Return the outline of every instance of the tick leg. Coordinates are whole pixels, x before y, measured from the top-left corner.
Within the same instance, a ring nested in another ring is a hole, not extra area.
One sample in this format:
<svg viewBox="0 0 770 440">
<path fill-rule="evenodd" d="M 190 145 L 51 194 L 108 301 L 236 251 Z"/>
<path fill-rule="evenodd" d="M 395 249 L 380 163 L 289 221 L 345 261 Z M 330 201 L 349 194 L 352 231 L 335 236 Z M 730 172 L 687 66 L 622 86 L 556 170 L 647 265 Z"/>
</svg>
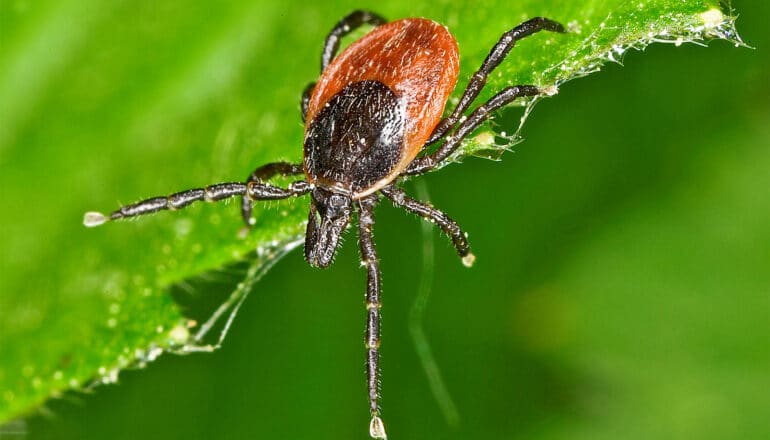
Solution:
<svg viewBox="0 0 770 440">
<path fill-rule="evenodd" d="M 121 207 L 107 216 L 97 212 L 89 212 L 85 214 L 84 221 L 85 226 L 92 227 L 100 225 L 109 220 L 114 220 L 150 214 L 162 210 L 175 210 L 183 208 L 197 201 L 207 201 L 212 202 L 224 200 L 236 196 L 245 196 L 252 200 L 276 200 L 305 194 L 311 191 L 311 187 L 306 181 L 295 181 L 286 189 L 257 182 L 242 183 L 236 182 L 214 184 L 203 188 L 192 189 L 166 196 L 154 197 Z"/>
<path fill-rule="evenodd" d="M 311 96 L 316 83 L 312 82 L 307 85 L 303 91 L 301 101 L 301 117 L 303 122 L 305 122 Z"/>
<path fill-rule="evenodd" d="M 259 167 L 251 173 L 245 184 L 256 183 L 262 183 L 277 175 L 287 176 L 303 174 L 303 170 L 302 166 L 285 162 L 274 162 Z M 247 225 L 253 225 L 255 221 L 251 216 L 252 208 L 252 200 L 249 196 L 244 194 L 242 200 L 241 211 L 243 219 Z"/>
<path fill-rule="evenodd" d="M 339 48 L 341 39 L 361 26 L 367 24 L 374 26 L 378 26 L 388 22 L 384 18 L 372 12 L 363 10 L 356 10 L 340 20 L 330 32 L 326 38 L 322 53 L 321 62 L 321 72 L 325 71 L 328 66 L 336 55 Z"/>
<path fill-rule="evenodd" d="M 380 411 L 378 403 L 380 382 L 379 377 L 380 316 L 381 302 L 381 275 L 378 258 L 373 240 L 372 231 L 375 220 L 373 211 L 378 201 L 377 196 L 370 196 L 359 201 L 359 243 L 362 263 L 367 269 L 367 287 L 366 298 L 367 320 L 365 342 L 367 352 L 366 363 L 368 392 L 371 412 L 370 435 L 374 438 L 386 438 L 383 424 L 380 418 Z"/>
<path fill-rule="evenodd" d="M 475 260 L 475 256 L 471 253 L 466 233 L 461 229 L 459 225 L 444 212 L 433 207 L 428 204 L 409 197 L 406 194 L 402 189 L 392 185 L 382 189 L 381 192 L 397 206 L 422 217 L 438 225 L 446 235 L 450 237 L 454 246 L 464 265 L 470 267 Z"/>
<path fill-rule="evenodd" d="M 566 29 L 559 23 L 541 16 L 529 20 L 504 33 L 492 49 L 479 69 L 471 78 L 458 104 L 450 116 L 444 119 L 437 125 L 426 144 L 430 145 L 442 138 L 445 134 L 453 128 L 478 95 L 485 85 L 488 76 L 505 58 L 517 41 L 543 30 L 564 33 Z"/>
<path fill-rule="evenodd" d="M 445 138 L 445 143 L 437 150 L 431 154 L 419 157 L 412 161 L 402 175 L 417 175 L 428 171 L 440 164 L 446 159 L 460 146 L 462 141 L 480 125 L 496 110 L 512 102 L 517 98 L 525 96 L 536 96 L 545 92 L 533 85 L 518 85 L 504 89 L 485 103 L 474 110 L 457 128 L 455 132 Z"/>
</svg>

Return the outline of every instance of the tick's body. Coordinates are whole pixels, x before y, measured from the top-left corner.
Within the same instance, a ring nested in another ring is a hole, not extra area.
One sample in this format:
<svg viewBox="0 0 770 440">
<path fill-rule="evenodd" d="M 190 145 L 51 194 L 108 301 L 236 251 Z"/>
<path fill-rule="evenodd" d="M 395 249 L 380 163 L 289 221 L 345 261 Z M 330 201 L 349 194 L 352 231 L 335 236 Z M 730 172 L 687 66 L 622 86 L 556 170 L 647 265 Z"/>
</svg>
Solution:
<svg viewBox="0 0 770 440">
<path fill-rule="evenodd" d="M 399 178 L 428 172 L 447 159 L 465 137 L 487 119 L 492 112 L 521 96 L 534 96 L 542 93 L 538 87 L 530 85 L 508 87 L 468 114 L 464 114 L 482 89 L 490 72 L 503 60 L 516 41 L 541 30 L 564 32 L 560 24 L 544 18 L 534 18 L 503 34 L 478 71 L 474 74 L 457 106 L 450 115 L 442 119 L 445 105 L 457 81 L 459 65 L 457 43 L 445 27 L 429 20 L 414 18 L 387 23 L 378 15 L 364 11 L 355 11 L 338 23 L 327 38 L 322 55 L 322 74 L 318 82 L 307 87 L 302 98 L 302 116 L 305 123 L 303 166 L 282 162 L 269 164 L 256 169 L 245 182 L 222 183 L 146 200 L 122 207 L 107 217 L 99 213 L 86 213 L 85 226 L 96 226 L 106 221 L 146 214 L 165 209 L 179 209 L 199 200 L 216 201 L 236 196 L 243 196 L 242 214 L 247 224 L 252 224 L 251 201 L 281 199 L 311 193 L 305 245 L 305 258 L 312 266 L 327 267 L 331 263 L 341 235 L 348 226 L 353 211 L 357 211 L 360 252 L 368 277 L 366 299 L 367 318 L 366 335 L 368 389 L 371 413 L 370 435 L 376 438 L 386 438 L 379 414 L 380 270 L 372 234 L 375 208 L 382 194 L 396 205 L 436 223 L 451 239 L 464 264 L 470 266 L 473 261 L 465 234 L 456 223 L 441 211 L 407 196 L 396 184 Z M 378 26 L 334 58 L 341 38 L 363 24 Z M 305 180 L 295 181 L 285 189 L 265 183 L 278 174 L 286 176 L 305 174 Z M 445 140 L 433 153 L 420 155 L 426 146 Z"/>
<path fill-rule="evenodd" d="M 325 69 L 314 89 L 307 108 L 305 133 L 304 168 L 309 183 L 346 192 L 355 200 L 378 191 L 394 180 L 417 155 L 440 120 L 446 103 L 457 81 L 459 62 L 457 43 L 445 27 L 426 19 L 405 19 L 382 25 L 355 42 Z"/>
</svg>

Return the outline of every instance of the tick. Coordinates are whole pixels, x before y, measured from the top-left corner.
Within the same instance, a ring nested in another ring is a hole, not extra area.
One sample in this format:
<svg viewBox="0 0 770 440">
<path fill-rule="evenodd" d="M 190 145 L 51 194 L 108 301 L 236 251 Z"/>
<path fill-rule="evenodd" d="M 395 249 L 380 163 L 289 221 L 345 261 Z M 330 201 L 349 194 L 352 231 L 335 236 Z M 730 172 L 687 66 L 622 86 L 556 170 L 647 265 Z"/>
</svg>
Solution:
<svg viewBox="0 0 770 440">
<path fill-rule="evenodd" d="M 381 291 L 379 262 L 372 235 L 375 208 L 383 195 L 395 205 L 435 223 L 451 240 L 464 265 L 471 266 L 474 260 L 465 234 L 458 224 L 442 211 L 406 195 L 398 184 L 407 177 L 421 175 L 441 165 L 460 146 L 461 142 L 495 111 L 520 97 L 541 95 L 546 92 L 534 85 L 518 85 L 505 88 L 483 104 L 466 114 L 485 84 L 488 76 L 503 60 L 518 40 L 540 31 L 565 32 L 561 24 L 546 18 L 533 18 L 504 33 L 469 82 L 458 104 L 450 114 L 442 119 L 446 103 L 456 84 L 459 70 L 458 43 L 445 27 L 431 20 L 412 18 L 389 22 L 371 11 L 354 11 L 337 23 L 326 38 L 321 57 L 321 77 L 306 87 L 301 98 L 301 113 L 304 125 L 303 164 L 276 162 L 260 166 L 243 182 L 220 183 L 141 201 L 121 207 L 107 216 L 97 212 L 85 213 L 84 224 L 91 227 L 115 220 L 185 207 L 196 201 L 218 201 L 238 196 L 242 198 L 241 212 L 246 225 L 253 225 L 252 201 L 276 200 L 311 194 L 304 249 L 305 259 L 312 266 L 326 268 L 332 263 L 341 236 L 357 212 L 359 244 L 362 262 L 367 269 L 366 307 L 367 317 L 365 337 L 368 396 L 371 414 L 370 435 L 374 438 L 386 438 L 378 401 L 380 393 L 379 364 Z M 375 27 L 337 56 L 341 38 L 365 24 Z M 283 188 L 268 183 L 269 179 L 278 176 L 305 176 Z M 429 147 L 440 142 L 439 146 L 430 153 Z"/>
</svg>

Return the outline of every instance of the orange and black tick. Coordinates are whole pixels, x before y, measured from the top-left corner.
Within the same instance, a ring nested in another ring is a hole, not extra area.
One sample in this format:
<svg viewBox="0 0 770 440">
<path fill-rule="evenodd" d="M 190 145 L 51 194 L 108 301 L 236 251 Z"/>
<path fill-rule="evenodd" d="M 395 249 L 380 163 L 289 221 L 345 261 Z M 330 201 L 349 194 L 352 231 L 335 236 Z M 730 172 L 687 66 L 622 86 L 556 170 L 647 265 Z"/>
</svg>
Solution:
<svg viewBox="0 0 770 440">
<path fill-rule="evenodd" d="M 379 407 L 380 284 L 381 274 L 372 234 L 374 211 L 382 194 L 395 205 L 434 222 L 449 236 L 464 264 L 470 266 L 474 259 L 465 234 L 458 224 L 443 212 L 408 196 L 398 186 L 399 180 L 424 173 L 442 164 L 474 130 L 496 110 L 520 97 L 541 95 L 545 91 L 533 85 L 519 85 L 505 88 L 470 113 L 465 114 L 483 87 L 489 74 L 498 66 L 518 40 L 542 30 L 564 32 L 563 25 L 546 18 L 533 18 L 504 33 L 470 81 L 455 109 L 442 120 L 445 105 L 456 84 L 459 70 L 458 43 L 445 27 L 431 20 L 412 18 L 389 22 L 373 12 L 355 11 L 340 21 L 326 38 L 321 58 L 321 78 L 306 87 L 301 100 L 302 117 L 305 124 L 303 164 L 276 162 L 259 167 L 243 182 L 221 183 L 145 200 L 122 207 L 108 216 L 94 212 L 86 213 L 84 220 L 85 226 L 96 226 L 108 221 L 168 210 L 180 209 L 196 201 L 215 201 L 242 196 L 242 215 L 247 224 L 254 224 L 251 214 L 252 201 L 281 199 L 311 194 L 304 250 L 309 265 L 323 268 L 331 264 L 343 232 L 347 229 L 353 212 L 357 212 L 360 254 L 367 271 L 366 309 L 367 319 L 365 339 L 368 391 L 371 414 L 370 433 L 373 438 L 386 438 Z M 342 38 L 365 23 L 375 28 L 352 44 L 335 58 Z M 266 182 L 275 175 L 305 176 L 282 189 Z M 428 153 L 428 146 L 443 141 L 435 151 Z"/>
</svg>

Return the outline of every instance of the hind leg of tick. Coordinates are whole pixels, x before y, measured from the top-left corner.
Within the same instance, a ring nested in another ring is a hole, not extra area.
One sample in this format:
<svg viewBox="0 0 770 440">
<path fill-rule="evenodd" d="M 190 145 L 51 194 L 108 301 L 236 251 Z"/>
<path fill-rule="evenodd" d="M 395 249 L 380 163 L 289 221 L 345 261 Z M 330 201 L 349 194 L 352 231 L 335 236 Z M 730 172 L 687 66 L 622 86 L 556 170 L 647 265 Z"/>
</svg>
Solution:
<svg viewBox="0 0 770 440">
<path fill-rule="evenodd" d="M 467 239 L 467 235 L 455 221 L 442 211 L 435 208 L 429 204 L 409 197 L 406 194 L 401 188 L 392 185 L 382 189 L 381 193 L 391 200 L 394 206 L 402 208 L 409 212 L 417 215 L 437 225 L 452 241 L 452 243 L 465 266 L 470 268 L 475 260 L 475 256 L 471 253 L 469 244 Z"/>
</svg>

